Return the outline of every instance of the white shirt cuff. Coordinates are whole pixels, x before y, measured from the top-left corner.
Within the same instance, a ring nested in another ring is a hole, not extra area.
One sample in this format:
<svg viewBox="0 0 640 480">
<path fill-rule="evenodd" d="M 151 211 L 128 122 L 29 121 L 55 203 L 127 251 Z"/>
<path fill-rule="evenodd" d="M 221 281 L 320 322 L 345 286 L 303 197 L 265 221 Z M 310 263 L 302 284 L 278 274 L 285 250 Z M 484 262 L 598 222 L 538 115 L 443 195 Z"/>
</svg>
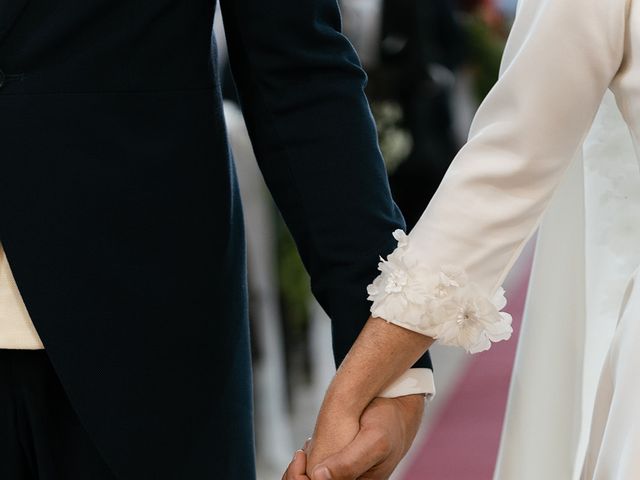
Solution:
<svg viewBox="0 0 640 480">
<path fill-rule="evenodd" d="M 387 398 L 395 398 L 409 395 L 420 394 L 425 394 L 428 401 L 434 397 L 436 392 L 432 369 L 422 368 L 414 368 L 409 370 L 402 375 L 393 383 L 382 392 L 378 397 Z"/>
</svg>

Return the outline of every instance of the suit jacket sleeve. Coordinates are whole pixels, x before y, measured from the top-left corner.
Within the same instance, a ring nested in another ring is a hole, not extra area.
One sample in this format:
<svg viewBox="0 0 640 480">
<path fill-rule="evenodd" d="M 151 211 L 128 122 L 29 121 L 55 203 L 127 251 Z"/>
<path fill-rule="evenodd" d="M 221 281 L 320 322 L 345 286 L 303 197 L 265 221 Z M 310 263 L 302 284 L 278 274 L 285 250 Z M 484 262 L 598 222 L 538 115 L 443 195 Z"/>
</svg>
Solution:
<svg viewBox="0 0 640 480">
<path fill-rule="evenodd" d="M 268 186 L 295 240 L 310 277 L 314 294 L 332 320 L 334 352 L 337 364 L 341 362 L 369 316 L 369 305 L 366 299 L 366 285 L 375 277 L 378 254 L 391 252 L 395 245 L 388 232 L 403 226 L 403 218 L 392 200 L 372 118 L 363 90 L 366 78 L 354 50 L 341 32 L 341 20 L 336 0 L 221 0 L 231 66 L 255 153 Z M 429 357 L 425 356 L 416 366 L 430 367 Z"/>
<path fill-rule="evenodd" d="M 380 266 L 381 274 L 369 288 L 374 315 L 437 339 L 443 343 L 463 347 L 472 353 L 488 349 L 493 341 L 506 340 L 511 334 L 511 317 L 502 310 L 506 305 L 501 284 L 528 239 L 534 232 L 554 190 L 588 132 L 606 90 L 623 64 L 628 7 L 626 0 L 522 0 L 505 52 L 499 80 L 480 108 L 473 123 L 468 143 L 457 156 L 431 203 L 409 236 L 397 231 L 398 247 Z"/>
</svg>

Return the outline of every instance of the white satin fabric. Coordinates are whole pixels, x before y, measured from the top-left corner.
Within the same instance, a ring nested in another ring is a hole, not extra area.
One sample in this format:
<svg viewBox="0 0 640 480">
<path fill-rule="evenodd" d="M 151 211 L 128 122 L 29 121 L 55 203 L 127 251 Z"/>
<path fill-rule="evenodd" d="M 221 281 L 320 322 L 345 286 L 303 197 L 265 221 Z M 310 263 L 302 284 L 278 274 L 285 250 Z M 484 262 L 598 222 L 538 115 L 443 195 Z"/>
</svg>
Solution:
<svg viewBox="0 0 640 480">
<path fill-rule="evenodd" d="M 512 383 L 495 480 L 579 479 L 586 459 L 583 479 L 625 479 L 640 478 L 640 471 L 612 473 L 607 464 L 622 467 L 640 455 L 628 433 L 640 427 L 636 408 L 640 401 L 640 392 L 633 392 L 638 384 L 634 375 L 623 369 L 640 367 L 640 355 L 625 348 L 626 360 L 613 362 L 623 352 L 621 340 L 612 343 L 613 337 L 639 339 L 640 333 L 632 331 L 640 324 L 640 304 L 625 299 L 625 294 L 637 299 L 638 292 L 629 289 L 636 275 L 633 270 L 640 262 L 640 177 L 632 138 L 610 92 L 606 97 L 583 148 L 554 197 L 539 232 L 534 266 Z M 617 403 L 613 406 L 611 394 L 614 382 Z M 604 372 L 602 367 L 608 354 L 611 358 Z M 598 390 L 601 398 L 593 407 Z M 625 316 L 636 320 L 619 321 Z M 586 452 L 591 435 L 592 444 Z"/>
</svg>

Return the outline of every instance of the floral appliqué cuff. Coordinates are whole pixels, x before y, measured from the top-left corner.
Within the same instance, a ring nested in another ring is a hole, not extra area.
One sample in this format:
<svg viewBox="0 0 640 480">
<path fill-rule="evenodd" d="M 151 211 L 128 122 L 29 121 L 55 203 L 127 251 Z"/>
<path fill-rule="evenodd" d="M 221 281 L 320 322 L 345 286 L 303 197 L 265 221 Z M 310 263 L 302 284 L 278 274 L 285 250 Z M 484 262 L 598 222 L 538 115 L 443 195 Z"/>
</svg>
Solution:
<svg viewBox="0 0 640 480">
<path fill-rule="evenodd" d="M 373 302 L 371 309 L 372 315 L 402 327 L 431 337 L 446 345 L 462 347 L 470 353 L 476 353 L 490 349 L 491 343 L 509 339 L 513 331 L 511 315 L 502 311 L 507 302 L 502 288 L 491 298 L 482 293 L 479 287 L 470 281 L 463 268 L 452 266 L 442 266 L 439 271 L 430 270 L 420 266 L 414 255 L 409 256 L 410 238 L 401 230 L 396 230 L 393 234 L 399 245 L 384 261 L 382 257 L 378 267 L 381 273 L 367 289 L 369 300 Z"/>
</svg>

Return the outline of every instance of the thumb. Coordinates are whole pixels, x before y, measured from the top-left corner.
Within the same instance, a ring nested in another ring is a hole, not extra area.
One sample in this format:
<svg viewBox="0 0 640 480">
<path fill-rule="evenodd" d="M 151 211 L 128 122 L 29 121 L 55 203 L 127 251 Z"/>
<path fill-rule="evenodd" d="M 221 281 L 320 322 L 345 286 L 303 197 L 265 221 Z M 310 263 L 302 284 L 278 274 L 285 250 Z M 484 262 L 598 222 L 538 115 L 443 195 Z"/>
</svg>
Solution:
<svg viewBox="0 0 640 480">
<path fill-rule="evenodd" d="M 292 461 L 289 465 L 286 472 L 282 478 L 282 480 L 309 480 L 306 474 L 306 455 L 301 449 L 295 452 L 294 457 Z"/>
<path fill-rule="evenodd" d="M 387 457 L 390 451 L 389 441 L 382 431 L 371 429 L 362 429 L 351 443 L 340 452 L 331 456 L 314 468 L 311 478 L 313 480 L 355 480 L 380 463 Z"/>
</svg>

